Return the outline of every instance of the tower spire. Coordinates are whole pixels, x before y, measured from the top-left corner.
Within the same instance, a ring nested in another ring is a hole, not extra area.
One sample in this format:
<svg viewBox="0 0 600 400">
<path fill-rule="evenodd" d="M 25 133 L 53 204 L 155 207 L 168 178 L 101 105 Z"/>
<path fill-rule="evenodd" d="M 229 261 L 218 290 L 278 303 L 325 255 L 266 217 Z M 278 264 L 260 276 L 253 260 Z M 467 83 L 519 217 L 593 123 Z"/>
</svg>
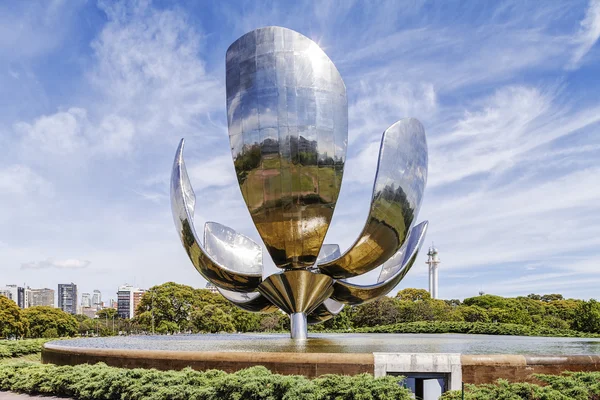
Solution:
<svg viewBox="0 0 600 400">
<path fill-rule="evenodd" d="M 441 262 L 439 259 L 438 252 L 434 245 L 432 241 L 432 245 L 427 253 L 428 257 L 426 264 L 428 264 L 429 272 L 429 291 L 431 298 L 436 299 L 438 298 L 438 266 Z"/>
</svg>

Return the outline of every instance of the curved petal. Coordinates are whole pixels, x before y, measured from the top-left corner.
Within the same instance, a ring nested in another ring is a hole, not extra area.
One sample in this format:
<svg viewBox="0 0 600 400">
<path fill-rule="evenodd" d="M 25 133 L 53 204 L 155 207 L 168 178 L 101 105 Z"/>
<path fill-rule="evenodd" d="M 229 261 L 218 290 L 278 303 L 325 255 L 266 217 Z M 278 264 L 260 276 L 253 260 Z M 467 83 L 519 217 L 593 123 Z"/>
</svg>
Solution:
<svg viewBox="0 0 600 400">
<path fill-rule="evenodd" d="M 241 309 L 252 312 L 258 312 L 269 313 L 277 310 L 278 308 L 274 305 L 261 294 L 259 292 L 243 293 L 234 292 L 218 288 L 219 293 L 229 301 Z"/>
<path fill-rule="evenodd" d="M 195 195 L 191 186 L 183 158 L 184 139 L 182 139 L 179 145 L 174 162 L 171 179 L 171 205 L 174 222 L 183 245 L 190 259 L 195 267 L 202 276 L 219 288 L 239 292 L 250 292 L 255 290 L 262 281 L 262 266 L 249 261 L 243 265 L 253 266 L 242 271 L 235 270 L 235 265 L 223 265 L 209 255 L 198 239 L 194 226 L 193 217 L 195 202 Z"/>
<path fill-rule="evenodd" d="M 336 316 L 343 309 L 345 305 L 334 300 L 330 298 L 327 299 L 320 305 L 311 313 L 307 317 L 307 322 L 310 324 L 314 324 L 326 321 Z"/>
<path fill-rule="evenodd" d="M 243 272 L 253 274 L 262 274 L 262 248 L 251 239 L 224 225 L 214 222 L 208 222 L 205 224 L 204 237 L 204 243 L 206 252 L 218 263 L 225 266 L 230 266 L 237 272 Z"/>
<path fill-rule="evenodd" d="M 385 280 L 373 285 L 358 285 L 343 281 L 336 281 L 334 285 L 334 291 L 331 298 L 339 302 L 350 305 L 356 305 L 361 304 L 375 300 L 387 294 L 396 287 L 408 272 L 414 263 L 424 240 L 428 225 L 428 221 L 424 221 L 413 228 L 410 233 L 405 249 L 398 253 L 397 261 L 403 260 L 397 264 L 391 264 L 387 266 Z"/>
<path fill-rule="evenodd" d="M 347 102 L 345 85 L 336 67 L 315 42 L 297 32 L 284 28 L 271 26 L 252 31 L 242 36 L 228 48 L 226 58 L 226 77 L 228 128 L 232 155 L 240 189 L 254 223 L 276 266 L 283 269 L 309 268 L 314 265 L 331 220 L 340 189 L 347 147 Z"/>
<path fill-rule="evenodd" d="M 338 244 L 323 244 L 318 254 L 317 263 L 323 263 L 340 257 L 341 254 L 340 249 Z"/>
<path fill-rule="evenodd" d="M 417 119 L 409 118 L 399 121 L 388 128 L 383 135 L 369 216 L 361 234 L 354 244 L 340 258 L 318 265 L 320 271 L 336 279 L 342 279 L 357 276 L 377 268 L 394 255 L 401 247 L 405 241 L 410 228 L 419 211 L 426 182 L 428 157 L 425 133 L 422 124 Z"/>
</svg>

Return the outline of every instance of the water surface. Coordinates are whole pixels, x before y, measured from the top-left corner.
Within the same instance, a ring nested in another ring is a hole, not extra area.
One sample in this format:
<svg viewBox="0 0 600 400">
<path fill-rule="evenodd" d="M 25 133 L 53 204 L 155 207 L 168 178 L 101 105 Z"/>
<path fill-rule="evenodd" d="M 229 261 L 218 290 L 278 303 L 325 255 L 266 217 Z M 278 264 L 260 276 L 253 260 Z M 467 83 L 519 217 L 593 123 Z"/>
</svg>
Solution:
<svg viewBox="0 0 600 400">
<path fill-rule="evenodd" d="M 451 353 L 474 354 L 519 354 L 542 355 L 581 355 L 600 354 L 600 339 L 532 337 L 458 334 L 325 334 L 311 333 L 311 338 L 305 341 L 292 341 L 287 334 L 211 334 L 156 336 L 130 336 L 95 338 L 81 338 L 49 342 L 52 346 L 63 347 L 122 349 L 199 351 L 258 352 L 353 353 L 391 352 L 406 353 Z"/>
</svg>

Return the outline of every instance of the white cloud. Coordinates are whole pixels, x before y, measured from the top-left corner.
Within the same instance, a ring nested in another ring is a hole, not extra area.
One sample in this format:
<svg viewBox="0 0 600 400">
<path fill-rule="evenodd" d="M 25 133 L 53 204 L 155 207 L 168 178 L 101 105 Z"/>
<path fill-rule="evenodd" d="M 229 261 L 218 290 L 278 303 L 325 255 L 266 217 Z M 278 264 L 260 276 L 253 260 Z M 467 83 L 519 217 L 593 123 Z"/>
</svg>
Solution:
<svg viewBox="0 0 600 400">
<path fill-rule="evenodd" d="M 53 185 L 44 178 L 25 165 L 16 164 L 0 169 L 0 193 L 2 193 L 2 197 L 5 201 L 10 197 L 17 197 L 19 202 L 28 198 L 35 197 L 41 197 L 45 198 L 52 197 L 54 193 Z"/>
<path fill-rule="evenodd" d="M 576 47 L 567 68 L 574 69 L 580 65 L 583 59 L 597 41 L 600 36 L 600 0 L 590 0 L 583 20 L 581 21 L 579 30 L 572 41 Z"/>
<path fill-rule="evenodd" d="M 35 262 L 29 262 L 21 264 L 21 269 L 32 269 L 36 270 L 53 268 L 58 269 L 78 269 L 87 268 L 92 262 L 85 260 L 73 259 L 57 260 L 51 259 L 47 259 L 47 260 Z"/>
</svg>

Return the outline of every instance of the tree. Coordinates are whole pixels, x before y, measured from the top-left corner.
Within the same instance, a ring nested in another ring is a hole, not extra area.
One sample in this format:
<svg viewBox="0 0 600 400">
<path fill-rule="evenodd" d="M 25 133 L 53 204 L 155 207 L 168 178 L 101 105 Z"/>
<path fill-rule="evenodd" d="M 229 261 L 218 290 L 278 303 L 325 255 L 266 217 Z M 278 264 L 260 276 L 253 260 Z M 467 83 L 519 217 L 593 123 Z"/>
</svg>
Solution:
<svg viewBox="0 0 600 400">
<path fill-rule="evenodd" d="M 269 314 L 263 314 L 260 323 L 260 331 L 264 332 L 275 331 L 279 331 L 284 330 L 287 322 L 289 323 L 289 320 L 286 315 L 280 312 L 276 311 Z"/>
<path fill-rule="evenodd" d="M 96 312 L 96 316 L 100 319 L 104 319 L 104 320 L 108 319 L 117 318 L 118 317 L 118 313 L 116 309 L 112 308 L 104 308 Z"/>
<path fill-rule="evenodd" d="M 325 329 L 342 330 L 349 330 L 353 327 L 352 320 L 352 316 L 353 312 L 352 307 L 345 306 L 339 314 L 332 318 L 326 321 L 321 324 Z"/>
<path fill-rule="evenodd" d="M 96 321 L 93 319 L 85 315 L 75 315 L 74 317 L 78 323 L 78 331 L 80 335 L 88 335 L 96 330 Z M 56 335 L 51 337 L 57 337 Z M 49 332 L 45 334 L 50 334 Z M 58 335 L 58 332 L 55 334 Z"/>
<path fill-rule="evenodd" d="M 379 325 L 386 325 L 395 323 L 399 321 L 400 314 L 398 306 L 398 300 L 387 297 L 383 297 L 375 301 L 365 304 L 356 307 L 353 317 L 353 323 L 355 327 L 367 327 Z"/>
<path fill-rule="evenodd" d="M 195 289 L 189 286 L 179 284 L 172 282 L 168 282 L 161 285 L 155 286 L 151 288 L 143 294 L 139 305 L 136 311 L 137 314 L 148 312 L 153 316 L 155 326 L 158 327 L 162 321 L 173 323 L 178 326 L 180 330 L 187 331 L 192 310 L 199 308 L 208 303 L 213 303 L 220 302 L 225 305 L 227 301 L 222 296 L 210 293 L 210 291 L 202 289 Z"/>
<path fill-rule="evenodd" d="M 235 330 L 234 324 L 231 315 L 226 313 L 220 308 L 214 305 L 206 305 L 205 307 L 196 310 L 191 313 L 191 319 L 192 323 L 197 330 L 203 332 L 217 333 L 220 332 L 234 332 Z"/>
<path fill-rule="evenodd" d="M 260 327 L 261 318 L 261 314 L 245 311 L 236 307 L 232 307 L 231 314 L 236 332 L 251 332 L 258 331 Z"/>
<path fill-rule="evenodd" d="M 583 302 L 577 307 L 576 314 L 577 315 L 573 322 L 573 328 L 579 331 L 593 333 L 600 333 L 600 303 L 593 299 L 586 302 Z"/>
<path fill-rule="evenodd" d="M 4 296 L 0 295 L 0 338 L 20 338 L 27 334 L 28 330 L 28 322 L 24 317 L 21 311 L 14 301 L 11 300 Z"/>
<path fill-rule="evenodd" d="M 415 303 L 415 307 L 414 309 L 415 315 L 414 317 L 416 321 L 451 321 L 462 320 L 461 316 L 454 313 L 454 309 L 443 300 L 433 299 L 428 299 L 430 300 L 419 301 Z"/>
<path fill-rule="evenodd" d="M 463 320 L 467 322 L 489 322 L 490 318 L 487 311 L 483 308 L 478 306 L 463 306 L 459 308 L 459 312 L 462 316 Z"/>
<path fill-rule="evenodd" d="M 426 300 L 431 298 L 430 294 L 426 289 L 407 288 L 400 291 L 396 294 L 396 298 L 403 301 L 413 301 L 411 302 Z"/>
<path fill-rule="evenodd" d="M 541 301 L 546 302 L 551 302 L 555 301 L 564 300 L 563 296 L 560 294 L 547 294 L 542 296 L 541 297 Z"/>
<path fill-rule="evenodd" d="M 487 309 L 495 308 L 502 309 L 506 308 L 507 304 L 506 303 L 506 299 L 500 296 L 485 294 L 475 297 L 468 298 L 463 301 L 463 305 L 471 306 L 475 305 Z"/>
<path fill-rule="evenodd" d="M 59 309 L 46 306 L 36 306 L 28 308 L 23 311 L 25 317 L 29 322 L 29 337 L 48 337 L 50 333 L 54 334 L 53 328 L 58 337 L 77 335 L 79 326 L 78 321 L 71 315 Z"/>
</svg>

